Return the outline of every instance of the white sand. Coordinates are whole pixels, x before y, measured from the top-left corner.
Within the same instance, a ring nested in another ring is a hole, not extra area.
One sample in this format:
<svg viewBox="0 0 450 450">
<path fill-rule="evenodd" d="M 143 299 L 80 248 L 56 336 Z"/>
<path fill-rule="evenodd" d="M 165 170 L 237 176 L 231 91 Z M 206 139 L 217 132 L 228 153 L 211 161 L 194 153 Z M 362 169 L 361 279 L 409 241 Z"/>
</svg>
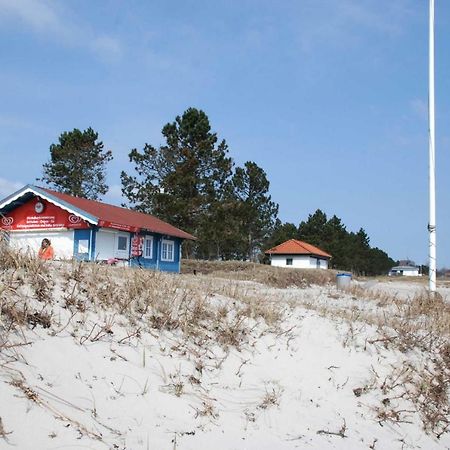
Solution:
<svg viewBox="0 0 450 450">
<path fill-rule="evenodd" d="M 349 328 L 343 320 L 321 317 L 317 311 L 297 306 L 282 325 L 287 334 L 261 333 L 266 328 L 261 324 L 252 331 L 249 344 L 239 350 L 231 347 L 228 352 L 213 344 L 198 357 L 188 350 L 189 344 L 176 332 L 143 332 L 140 337 L 117 343 L 131 331 L 123 318 L 114 315 L 114 333 L 94 342 L 84 338 L 94 326 L 112 318 L 111 311 L 90 312 L 82 315 L 83 323 L 71 325 L 56 335 L 40 326 L 25 331 L 25 340 L 31 344 L 18 348 L 18 360 L 2 359 L 0 391 L 0 411 L 5 437 L 0 439 L 0 448 L 23 449 L 212 449 L 216 450 L 245 449 L 263 450 L 276 449 L 450 449 L 450 434 L 443 435 L 440 440 L 424 432 L 419 415 L 410 403 L 398 399 L 398 408 L 412 410 L 405 415 L 410 423 L 380 423 L 374 410 L 384 396 L 377 387 L 357 397 L 353 390 L 365 386 L 376 374 L 381 378 L 406 359 L 417 361 L 428 356 L 418 353 L 404 354 L 394 350 L 364 344 L 376 331 L 374 327 L 358 324 L 358 334 L 349 340 Z M 333 287 L 277 290 L 254 284 L 253 288 L 267 296 L 276 295 L 279 301 L 298 301 L 353 303 L 351 297 L 338 295 Z M 62 328 L 70 315 L 61 302 L 54 306 L 54 317 L 61 317 Z M 402 283 L 388 286 L 393 291 L 417 289 Z M 206 366 L 200 372 L 194 365 L 201 359 Z M 30 390 L 20 389 L 18 379 Z M 329 298 L 330 292 L 341 298 Z"/>
</svg>

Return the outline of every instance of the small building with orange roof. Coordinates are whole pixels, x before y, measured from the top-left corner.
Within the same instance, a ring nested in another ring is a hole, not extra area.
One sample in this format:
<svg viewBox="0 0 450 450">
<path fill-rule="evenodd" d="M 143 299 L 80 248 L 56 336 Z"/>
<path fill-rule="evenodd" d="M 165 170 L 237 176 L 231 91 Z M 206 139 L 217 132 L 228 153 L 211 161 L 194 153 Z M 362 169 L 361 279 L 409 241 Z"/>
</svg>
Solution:
<svg viewBox="0 0 450 450">
<path fill-rule="evenodd" d="M 270 255 L 271 264 L 272 266 L 292 268 L 321 269 L 328 269 L 328 263 L 332 256 L 326 252 L 317 247 L 302 241 L 294 239 L 291 239 L 266 251 L 265 254 Z"/>
</svg>

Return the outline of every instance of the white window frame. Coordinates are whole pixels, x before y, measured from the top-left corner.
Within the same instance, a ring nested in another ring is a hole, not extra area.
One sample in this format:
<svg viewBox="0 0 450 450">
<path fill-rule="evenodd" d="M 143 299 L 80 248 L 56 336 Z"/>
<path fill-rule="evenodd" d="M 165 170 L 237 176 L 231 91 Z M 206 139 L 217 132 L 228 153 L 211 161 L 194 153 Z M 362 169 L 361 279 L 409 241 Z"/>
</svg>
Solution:
<svg viewBox="0 0 450 450">
<path fill-rule="evenodd" d="M 176 261 L 175 260 L 175 241 L 171 240 L 163 239 L 161 243 L 161 261 L 172 262 Z M 171 252 L 172 256 L 173 257 L 169 258 L 169 251 L 167 251 L 167 254 L 165 258 L 164 254 L 164 245 L 170 246 L 172 247 L 172 251 Z"/>
<path fill-rule="evenodd" d="M 123 234 L 117 234 L 116 237 L 115 249 L 116 253 L 122 255 L 120 256 L 126 255 L 128 258 L 130 242 L 130 238 L 129 235 Z M 126 248 L 125 250 L 121 249 L 119 249 L 119 238 L 121 238 L 122 237 L 126 239 Z"/>
<path fill-rule="evenodd" d="M 142 254 L 145 259 L 152 259 L 153 257 L 153 245 L 154 241 L 153 236 L 145 236 L 143 244 Z M 147 251 L 147 242 L 150 242 L 150 253 L 148 256 Z"/>
</svg>

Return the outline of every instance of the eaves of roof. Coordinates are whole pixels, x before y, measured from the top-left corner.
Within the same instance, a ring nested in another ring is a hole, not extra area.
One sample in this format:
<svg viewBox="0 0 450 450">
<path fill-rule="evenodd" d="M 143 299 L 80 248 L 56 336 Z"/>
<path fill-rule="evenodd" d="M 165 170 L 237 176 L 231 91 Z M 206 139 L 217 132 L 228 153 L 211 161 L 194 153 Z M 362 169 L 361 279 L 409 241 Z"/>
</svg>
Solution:
<svg viewBox="0 0 450 450">
<path fill-rule="evenodd" d="M 77 197 L 47 189 L 31 185 L 27 185 L 9 196 L 0 203 L 0 210 L 10 207 L 13 208 L 24 197 L 26 198 L 27 194 L 33 194 L 46 200 L 79 217 L 94 225 L 116 228 L 127 227 L 134 230 L 139 229 L 183 239 L 196 240 L 194 236 L 178 228 L 151 215 L 93 200 Z"/>
<path fill-rule="evenodd" d="M 317 256 L 325 258 L 330 258 L 333 256 L 317 247 L 305 242 L 298 240 L 294 239 L 290 239 L 266 251 L 265 253 L 271 255 L 308 255 Z"/>
</svg>

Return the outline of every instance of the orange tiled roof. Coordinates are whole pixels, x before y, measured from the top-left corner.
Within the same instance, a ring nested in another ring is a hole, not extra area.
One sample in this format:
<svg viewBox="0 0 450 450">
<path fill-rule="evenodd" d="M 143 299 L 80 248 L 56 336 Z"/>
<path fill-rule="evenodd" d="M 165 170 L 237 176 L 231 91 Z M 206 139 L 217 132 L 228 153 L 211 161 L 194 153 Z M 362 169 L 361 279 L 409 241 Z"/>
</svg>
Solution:
<svg viewBox="0 0 450 450">
<path fill-rule="evenodd" d="M 299 254 L 308 255 L 308 254 L 312 255 L 321 256 L 327 258 L 331 258 L 331 255 L 320 249 L 312 245 L 302 241 L 294 239 L 291 239 L 270 249 L 265 252 L 267 254 L 287 254 L 292 255 Z"/>
</svg>

